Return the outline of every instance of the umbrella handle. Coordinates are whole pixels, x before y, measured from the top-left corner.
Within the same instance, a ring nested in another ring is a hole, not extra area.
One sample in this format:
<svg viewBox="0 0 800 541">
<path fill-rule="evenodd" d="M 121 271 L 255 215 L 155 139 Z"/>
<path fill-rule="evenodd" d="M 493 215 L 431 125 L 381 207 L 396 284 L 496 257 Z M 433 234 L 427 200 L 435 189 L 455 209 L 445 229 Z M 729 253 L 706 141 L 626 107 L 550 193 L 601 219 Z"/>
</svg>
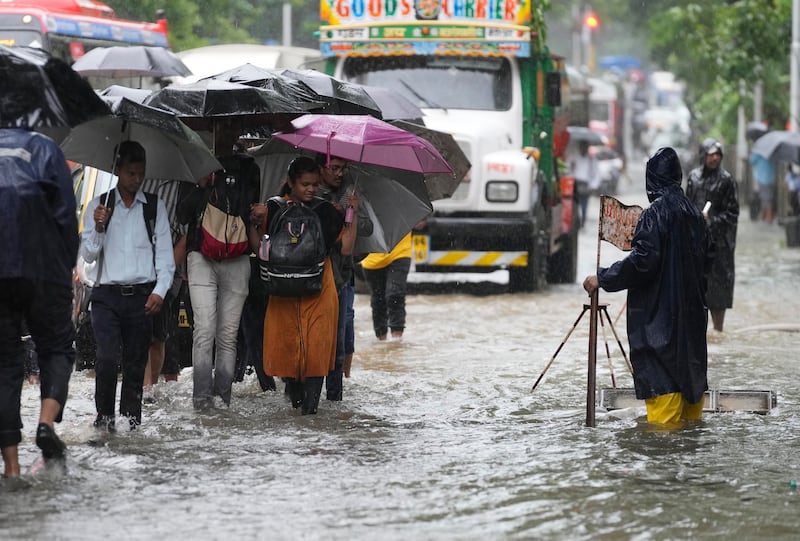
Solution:
<svg viewBox="0 0 800 541">
<path fill-rule="evenodd" d="M 123 137 L 121 136 L 115 148 L 114 153 L 112 160 L 111 175 L 115 175 L 115 171 L 119 155 L 119 150 Z M 128 126 L 128 120 L 123 120 L 120 131 L 123 136 Z M 105 201 L 101 202 L 103 206 L 107 206 L 107 203 L 110 192 L 110 189 L 106 194 Z"/>
<path fill-rule="evenodd" d="M 330 149 L 331 145 L 331 139 L 336 135 L 336 131 L 330 131 L 326 139 L 326 168 L 330 167 L 331 153 Z"/>
</svg>

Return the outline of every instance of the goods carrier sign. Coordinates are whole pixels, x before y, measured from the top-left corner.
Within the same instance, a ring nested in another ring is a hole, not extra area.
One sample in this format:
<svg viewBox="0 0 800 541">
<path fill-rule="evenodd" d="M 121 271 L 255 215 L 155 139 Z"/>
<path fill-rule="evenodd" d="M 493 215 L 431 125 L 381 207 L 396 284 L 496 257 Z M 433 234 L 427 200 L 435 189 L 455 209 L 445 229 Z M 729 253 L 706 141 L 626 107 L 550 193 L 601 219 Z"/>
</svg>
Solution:
<svg viewBox="0 0 800 541">
<path fill-rule="evenodd" d="M 449 55 L 514 56 L 526 57 L 530 55 L 530 0 L 321 0 L 321 18 L 320 45 L 324 56 L 373 56 L 427 54 Z"/>
</svg>

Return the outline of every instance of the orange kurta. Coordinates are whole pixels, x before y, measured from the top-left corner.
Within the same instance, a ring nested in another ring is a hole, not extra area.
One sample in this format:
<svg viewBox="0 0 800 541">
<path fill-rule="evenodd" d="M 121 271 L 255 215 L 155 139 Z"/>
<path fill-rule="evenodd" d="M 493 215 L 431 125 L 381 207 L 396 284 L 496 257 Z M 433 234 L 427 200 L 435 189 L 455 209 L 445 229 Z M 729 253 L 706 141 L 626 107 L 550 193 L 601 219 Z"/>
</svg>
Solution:
<svg viewBox="0 0 800 541">
<path fill-rule="evenodd" d="M 288 377 L 303 380 L 307 377 L 315 377 L 326 376 L 334 368 L 336 348 L 338 308 L 338 297 L 335 286 L 330 258 L 326 258 L 322 292 L 317 295 L 301 297 L 290 297 L 270 296 L 264 324 L 263 366 L 266 374 L 277 377 Z"/>
</svg>

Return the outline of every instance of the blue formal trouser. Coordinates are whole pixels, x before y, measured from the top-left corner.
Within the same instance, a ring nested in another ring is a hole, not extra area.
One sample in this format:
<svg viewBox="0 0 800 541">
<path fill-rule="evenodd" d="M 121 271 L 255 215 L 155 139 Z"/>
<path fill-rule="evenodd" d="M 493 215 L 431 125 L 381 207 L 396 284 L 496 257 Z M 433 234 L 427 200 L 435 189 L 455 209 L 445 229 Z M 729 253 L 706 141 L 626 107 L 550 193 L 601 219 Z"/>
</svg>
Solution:
<svg viewBox="0 0 800 541">
<path fill-rule="evenodd" d="M 40 395 L 42 400 L 49 398 L 57 400 L 63 407 L 67 399 L 69 382 L 75 358 L 74 344 L 75 332 L 71 321 L 72 287 L 67 283 L 35 282 L 23 279 L 0 279 L 0 447 L 17 445 L 21 440 L 22 423 L 20 413 L 22 387 L 24 380 L 24 347 L 21 339 L 23 318 L 26 323 L 37 350 L 40 372 Z M 61 421 L 61 411 L 56 420 Z"/>
<path fill-rule="evenodd" d="M 348 311 L 352 311 L 354 300 L 354 287 L 350 285 L 344 285 L 340 291 L 338 296 L 339 302 L 339 308 L 337 324 L 337 332 L 336 353 L 334 369 L 330 371 L 326 379 L 326 396 L 327 400 L 340 401 L 343 397 L 343 369 L 346 352 L 347 325 Z"/>
<path fill-rule="evenodd" d="M 92 322 L 97 346 L 95 366 L 96 381 L 95 400 L 97 414 L 114 418 L 117 381 L 120 367 L 122 371 L 122 382 L 119 411 L 121 415 L 133 419 L 137 424 L 141 423 L 143 381 L 152 335 L 152 317 L 146 314 L 144 308 L 149 295 L 143 288 L 130 295 L 124 294 L 120 287 L 103 285 L 93 289 L 91 298 Z"/>
</svg>

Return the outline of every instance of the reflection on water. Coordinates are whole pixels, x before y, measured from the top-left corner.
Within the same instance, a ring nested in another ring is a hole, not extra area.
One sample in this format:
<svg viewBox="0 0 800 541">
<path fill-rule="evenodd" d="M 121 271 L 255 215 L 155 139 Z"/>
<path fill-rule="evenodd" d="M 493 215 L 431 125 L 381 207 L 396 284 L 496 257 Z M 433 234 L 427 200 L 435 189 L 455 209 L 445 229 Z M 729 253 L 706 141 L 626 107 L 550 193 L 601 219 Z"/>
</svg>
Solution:
<svg viewBox="0 0 800 541">
<path fill-rule="evenodd" d="M 540 294 L 420 294 L 408 298 L 409 328 L 402 342 L 377 342 L 372 336 L 368 298 L 360 294 L 356 300 L 357 352 L 343 403 L 322 402 L 318 416 L 299 416 L 279 392 L 261 393 L 253 375 L 235 386 L 232 407 L 198 415 L 191 408 L 191 373 L 185 369 L 178 382 L 157 387 L 156 402 L 145 406 L 142 430 L 100 439 L 89 426 L 94 417 L 93 380 L 85 371 L 74 374 L 65 421 L 59 428 L 69 447 L 68 475 L 25 475 L 23 479 L 0 481 L 0 539 L 147 539 L 168 536 L 174 539 L 515 539 L 592 539 L 795 538 L 800 527 L 800 496 L 788 483 L 800 479 L 797 362 L 798 333 L 774 331 L 736 331 L 763 324 L 797 322 L 800 251 L 784 249 L 779 228 L 741 222 L 735 308 L 728 313 L 725 333 L 710 340 L 710 386 L 725 389 L 775 389 L 779 407 L 766 416 L 743 413 L 706 415 L 700 424 L 677 432 L 652 432 L 642 420 L 643 408 L 597 413 L 597 428 L 585 428 L 587 318 L 581 322 L 533 395 L 528 391 L 578 315 L 585 298 L 578 284 L 552 287 Z M 37 411 L 37 389 L 26 385 L 23 396 L 25 437 L 20 454 L 24 469 L 36 461 L 33 440 Z M 581 238 L 581 274 L 592 272 L 596 246 L 590 222 Z M 610 349 L 619 387 L 633 385 L 613 341 Z M 602 354 L 598 359 L 598 386 L 609 387 L 611 380 Z M 612 320 L 624 304 L 624 295 L 606 294 Z M 624 336 L 624 315 L 616 324 Z M 604 259 L 617 257 L 604 247 Z"/>
</svg>

